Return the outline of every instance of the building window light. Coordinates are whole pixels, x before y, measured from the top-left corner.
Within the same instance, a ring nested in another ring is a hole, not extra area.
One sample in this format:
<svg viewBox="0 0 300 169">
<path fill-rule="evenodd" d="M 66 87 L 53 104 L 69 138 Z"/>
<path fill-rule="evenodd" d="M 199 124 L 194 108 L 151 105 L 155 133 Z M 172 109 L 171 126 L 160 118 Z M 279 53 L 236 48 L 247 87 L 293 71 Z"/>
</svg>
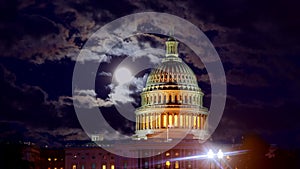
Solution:
<svg viewBox="0 0 300 169">
<path fill-rule="evenodd" d="M 171 163 L 169 162 L 171 161 L 166 161 L 165 165 L 169 168 Z"/>
</svg>

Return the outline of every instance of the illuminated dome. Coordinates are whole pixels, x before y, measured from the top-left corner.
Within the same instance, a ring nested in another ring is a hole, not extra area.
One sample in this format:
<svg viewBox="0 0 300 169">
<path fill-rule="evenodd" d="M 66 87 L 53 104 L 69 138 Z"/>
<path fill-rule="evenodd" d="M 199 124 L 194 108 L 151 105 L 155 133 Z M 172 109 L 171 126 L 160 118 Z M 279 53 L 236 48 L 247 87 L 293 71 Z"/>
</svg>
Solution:
<svg viewBox="0 0 300 169">
<path fill-rule="evenodd" d="M 169 138 L 173 139 L 180 138 L 187 134 L 192 135 L 194 139 L 200 139 L 204 138 L 206 122 L 208 112 L 207 108 L 203 107 L 203 93 L 199 87 L 194 72 L 190 69 L 188 65 L 184 63 L 182 59 L 178 57 L 178 43 L 174 38 L 169 38 L 166 42 L 166 57 L 162 59 L 162 62 L 152 70 L 148 77 L 146 85 L 141 94 L 141 101 L 142 99 L 141 107 L 135 111 L 136 117 L 136 133 L 135 137 L 139 139 L 157 138 L 160 139 Z"/>
<path fill-rule="evenodd" d="M 171 88 L 176 88 L 184 90 L 194 90 L 196 91 L 201 89 L 198 86 L 196 77 L 193 72 L 180 58 L 172 56 L 170 56 L 163 59 L 161 64 L 154 68 L 148 77 L 147 81 L 146 86 L 143 91 L 159 90 Z"/>
</svg>

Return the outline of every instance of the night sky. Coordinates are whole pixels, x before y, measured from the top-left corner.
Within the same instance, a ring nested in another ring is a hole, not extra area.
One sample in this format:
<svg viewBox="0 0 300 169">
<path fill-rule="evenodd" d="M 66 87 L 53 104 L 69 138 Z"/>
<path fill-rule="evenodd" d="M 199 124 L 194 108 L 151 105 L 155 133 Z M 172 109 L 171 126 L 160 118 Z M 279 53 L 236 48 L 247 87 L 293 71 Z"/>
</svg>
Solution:
<svg viewBox="0 0 300 169">
<path fill-rule="evenodd" d="M 112 74 L 117 66 L 129 53 L 116 49 L 111 55 L 116 57 L 108 62 L 101 62 L 97 77 L 102 79 L 96 81 L 97 89 L 88 91 L 78 91 L 79 95 L 72 97 L 72 76 L 77 56 L 87 40 L 93 33 L 104 25 L 120 17 L 139 12 L 151 11 L 169 13 L 185 19 L 199 27 L 210 40 L 217 50 L 225 70 L 227 86 L 227 98 L 226 105 L 222 119 L 216 131 L 212 136 L 212 140 L 226 142 L 239 141 L 245 134 L 256 133 L 271 144 L 275 144 L 285 147 L 299 147 L 300 139 L 299 89 L 300 85 L 299 75 L 300 71 L 300 21 L 299 2 L 295 0 L 280 0 L 276 1 L 260 0 L 226 0 L 222 1 L 212 0 L 199 1 L 193 0 L 183 1 L 160 1 L 156 0 L 135 2 L 134 0 L 110 1 L 65 0 L 67 1 L 47 0 L 5 0 L 0 2 L 0 137 L 0 141 L 32 141 L 42 146 L 49 145 L 56 147 L 60 147 L 70 141 L 89 139 L 81 127 L 75 113 L 74 108 L 76 102 L 87 102 L 86 106 L 91 107 L 99 106 L 103 112 L 115 112 L 114 103 L 110 100 L 113 95 L 121 96 L 120 101 L 125 99 L 120 94 L 125 90 L 115 87 L 111 82 Z M 199 59 L 185 46 L 181 45 L 181 57 L 195 72 L 200 86 L 205 94 L 205 106 L 209 108 L 210 90 L 210 83 L 205 68 Z M 165 36 L 145 34 L 131 37 L 123 41 L 130 47 L 136 47 L 140 49 L 152 49 L 159 52 L 164 49 Z M 125 98 L 126 102 L 131 102 L 136 108 L 140 105 L 139 94 L 149 72 L 145 71 L 135 77 L 130 88 L 130 98 Z M 134 131 L 133 123 L 123 120 L 113 127 L 120 132 L 129 134 Z M 107 133 L 113 139 L 117 139 L 121 136 L 117 133 Z M 109 113 L 107 119 L 113 119 L 117 114 Z M 157 62 L 156 58 L 149 58 L 151 63 Z"/>
</svg>

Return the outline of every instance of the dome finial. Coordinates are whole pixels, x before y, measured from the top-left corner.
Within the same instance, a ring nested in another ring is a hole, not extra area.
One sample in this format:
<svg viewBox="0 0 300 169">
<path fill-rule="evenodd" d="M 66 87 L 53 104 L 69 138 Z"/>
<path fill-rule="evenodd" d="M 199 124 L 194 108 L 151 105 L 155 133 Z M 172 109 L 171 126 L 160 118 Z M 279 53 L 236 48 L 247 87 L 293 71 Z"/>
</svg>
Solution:
<svg viewBox="0 0 300 169">
<path fill-rule="evenodd" d="M 170 31 L 168 40 L 166 42 L 166 57 L 173 56 L 178 57 L 178 44 L 179 44 L 177 40 L 173 37 L 174 35 L 174 28 L 173 26 L 171 31 Z"/>
</svg>

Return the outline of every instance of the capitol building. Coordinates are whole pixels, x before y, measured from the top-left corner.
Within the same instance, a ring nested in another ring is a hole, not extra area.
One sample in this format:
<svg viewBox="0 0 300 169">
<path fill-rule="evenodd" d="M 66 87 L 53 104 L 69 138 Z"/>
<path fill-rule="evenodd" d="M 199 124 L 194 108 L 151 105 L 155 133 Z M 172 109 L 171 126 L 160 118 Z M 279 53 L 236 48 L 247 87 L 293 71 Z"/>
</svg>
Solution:
<svg viewBox="0 0 300 169">
<path fill-rule="evenodd" d="M 135 111 L 136 119 L 136 133 L 135 137 L 138 139 L 162 139 L 166 138 L 175 139 L 179 139 L 186 135 L 190 135 L 194 139 L 204 139 L 206 132 L 205 130 L 206 126 L 206 121 L 208 114 L 208 109 L 203 106 L 203 97 L 204 95 L 198 85 L 196 76 L 189 66 L 179 57 L 178 50 L 178 42 L 173 38 L 169 38 L 166 42 L 166 51 L 165 58 L 163 58 L 161 63 L 152 70 L 148 77 L 146 85 L 141 94 L 141 106 Z"/>
<path fill-rule="evenodd" d="M 134 135 L 128 140 L 121 140 L 117 141 L 113 144 L 104 140 L 94 141 L 98 144 L 93 147 L 70 147 L 66 148 L 66 162 L 65 169 L 83 169 L 87 168 L 96 169 L 113 169 L 117 168 L 132 169 L 184 169 L 207 168 L 213 164 L 205 160 L 197 158 L 207 153 L 207 146 L 203 142 L 208 138 L 207 129 L 207 119 L 209 112 L 207 108 L 203 106 L 203 98 L 204 94 L 198 85 L 197 79 L 194 73 L 188 65 L 179 57 L 178 50 L 179 41 L 171 37 L 166 42 L 166 53 L 160 64 L 153 68 L 147 79 L 146 85 L 141 93 L 141 106 L 135 110 L 136 123 Z"/>
</svg>

